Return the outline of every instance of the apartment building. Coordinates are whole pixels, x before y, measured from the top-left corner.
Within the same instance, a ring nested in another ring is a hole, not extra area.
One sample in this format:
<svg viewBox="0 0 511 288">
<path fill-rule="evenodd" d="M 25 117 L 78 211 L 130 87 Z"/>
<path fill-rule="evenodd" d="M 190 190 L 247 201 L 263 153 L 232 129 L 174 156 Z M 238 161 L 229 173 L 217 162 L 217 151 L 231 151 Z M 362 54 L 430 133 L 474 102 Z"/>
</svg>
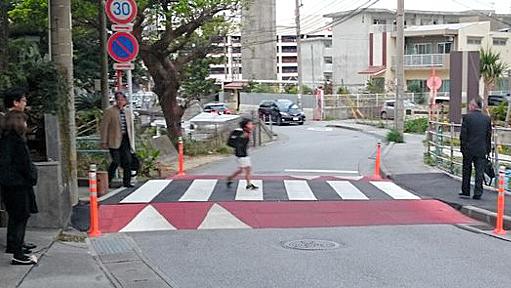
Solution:
<svg viewBox="0 0 511 288">
<path fill-rule="evenodd" d="M 384 9 L 374 9 L 370 8 L 359 14 L 348 11 L 324 15 L 333 20 L 333 83 L 337 86 L 343 85 L 353 90 L 364 87 L 368 79 L 385 74 L 390 63 L 389 55 L 393 55 L 389 47 L 389 36 L 395 31 L 395 11 Z M 511 23 L 511 15 L 494 13 L 489 16 L 491 11 L 472 11 L 450 12 L 426 11 L 406 10 L 405 15 L 405 22 L 409 35 L 409 42 L 413 39 L 411 27 L 442 25 L 454 24 L 468 22 L 478 22 L 483 21 L 489 23 L 484 25 L 488 31 L 498 31 L 507 29 L 505 23 Z M 417 46 L 418 52 L 427 51 L 422 49 L 447 51 L 454 48 L 443 45 L 440 49 L 431 42 L 431 46 Z M 426 33 L 436 33 L 430 31 L 413 28 L 417 34 Z M 449 43 L 451 35 L 442 36 L 443 41 Z M 411 43 L 406 50 L 410 54 L 415 47 Z M 477 49 L 473 44 L 466 49 Z M 423 36 L 418 35 L 417 39 Z"/>
</svg>

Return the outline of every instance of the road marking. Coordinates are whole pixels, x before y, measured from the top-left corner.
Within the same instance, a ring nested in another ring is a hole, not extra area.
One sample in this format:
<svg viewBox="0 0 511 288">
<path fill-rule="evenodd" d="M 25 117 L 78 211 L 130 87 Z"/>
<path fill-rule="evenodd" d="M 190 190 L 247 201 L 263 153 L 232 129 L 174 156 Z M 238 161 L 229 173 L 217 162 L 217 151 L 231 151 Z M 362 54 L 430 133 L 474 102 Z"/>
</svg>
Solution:
<svg viewBox="0 0 511 288">
<path fill-rule="evenodd" d="M 171 180 L 150 180 L 143 185 L 121 201 L 120 203 L 149 203 L 162 191 L 173 181 Z"/>
<path fill-rule="evenodd" d="M 306 129 L 310 131 L 323 132 L 329 132 L 333 131 L 333 128 L 323 127 L 325 128 L 318 127 L 320 128 L 311 127 Z"/>
<path fill-rule="evenodd" d="M 327 181 L 327 182 L 336 192 L 343 200 L 369 200 L 369 198 L 364 194 L 361 191 L 348 181 Z"/>
<path fill-rule="evenodd" d="M 122 229 L 121 228 L 120 232 L 131 232 L 152 231 L 173 230 L 177 229 L 169 223 L 152 205 L 148 205 L 133 219 Z"/>
<path fill-rule="evenodd" d="M 208 201 L 216 185 L 218 180 L 209 180 L 201 179 L 199 180 L 194 180 L 185 193 L 178 201 Z"/>
<path fill-rule="evenodd" d="M 346 170 L 324 170 L 306 169 L 287 169 L 283 170 L 286 172 L 297 173 L 323 173 L 342 174 L 357 174 L 358 176 L 359 172 L 358 171 Z"/>
<path fill-rule="evenodd" d="M 247 184 L 246 180 L 240 180 L 238 184 L 235 200 L 260 201 L 264 200 L 263 199 L 263 181 L 261 180 L 253 180 L 251 181 L 255 186 L 259 186 L 257 190 L 249 190 L 245 188 Z"/>
<path fill-rule="evenodd" d="M 317 200 L 317 199 L 311 190 L 306 180 L 285 180 L 284 183 L 288 197 L 289 200 Z"/>
<path fill-rule="evenodd" d="M 240 220 L 223 207 L 215 203 L 208 212 L 205 218 L 198 228 L 199 230 L 202 229 L 248 229 L 252 228 Z"/>
<path fill-rule="evenodd" d="M 358 181 L 363 179 L 365 177 L 363 176 L 334 176 L 335 178 L 343 180 L 349 180 Z"/>
<path fill-rule="evenodd" d="M 394 199 L 407 200 L 417 199 L 421 199 L 421 198 L 403 189 L 394 183 L 392 182 L 383 182 L 371 181 L 370 183 L 387 194 Z"/>
<path fill-rule="evenodd" d="M 299 179 L 312 180 L 313 180 L 320 177 L 321 176 L 307 176 L 303 175 L 305 176 L 294 175 L 290 175 L 290 177 L 296 178 Z"/>
</svg>

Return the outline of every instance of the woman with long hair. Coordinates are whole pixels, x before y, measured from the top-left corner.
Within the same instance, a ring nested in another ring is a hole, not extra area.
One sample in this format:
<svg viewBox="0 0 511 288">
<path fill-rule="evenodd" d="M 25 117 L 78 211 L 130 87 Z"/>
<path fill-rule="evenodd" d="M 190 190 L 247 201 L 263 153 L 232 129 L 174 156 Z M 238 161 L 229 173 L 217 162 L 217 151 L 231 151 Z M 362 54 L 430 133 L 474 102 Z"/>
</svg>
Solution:
<svg viewBox="0 0 511 288">
<path fill-rule="evenodd" d="M 37 259 L 34 255 L 29 255 L 30 250 L 24 247 L 24 241 L 27 222 L 31 214 L 38 212 L 33 186 L 37 184 L 37 171 L 35 166 L 31 159 L 26 140 L 27 125 L 26 123 L 27 117 L 25 113 L 17 110 L 11 110 L 5 116 L 0 143 L 0 183 L 2 187 L 2 198 L 9 217 L 7 231 L 7 242 L 6 253 L 14 254 L 11 263 L 12 265 L 32 265 L 37 263 Z"/>
</svg>

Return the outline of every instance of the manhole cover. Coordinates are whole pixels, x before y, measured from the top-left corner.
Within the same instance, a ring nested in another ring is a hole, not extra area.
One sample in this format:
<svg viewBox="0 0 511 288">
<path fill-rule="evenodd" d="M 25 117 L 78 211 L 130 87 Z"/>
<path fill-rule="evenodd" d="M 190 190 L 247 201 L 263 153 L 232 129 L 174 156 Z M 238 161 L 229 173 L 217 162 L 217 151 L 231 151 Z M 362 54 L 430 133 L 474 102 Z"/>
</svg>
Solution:
<svg viewBox="0 0 511 288">
<path fill-rule="evenodd" d="M 326 240 L 310 239 L 303 239 L 299 240 L 295 240 L 284 242 L 281 243 L 284 248 L 300 250 L 331 250 L 340 247 L 340 244 L 335 242 Z"/>
</svg>

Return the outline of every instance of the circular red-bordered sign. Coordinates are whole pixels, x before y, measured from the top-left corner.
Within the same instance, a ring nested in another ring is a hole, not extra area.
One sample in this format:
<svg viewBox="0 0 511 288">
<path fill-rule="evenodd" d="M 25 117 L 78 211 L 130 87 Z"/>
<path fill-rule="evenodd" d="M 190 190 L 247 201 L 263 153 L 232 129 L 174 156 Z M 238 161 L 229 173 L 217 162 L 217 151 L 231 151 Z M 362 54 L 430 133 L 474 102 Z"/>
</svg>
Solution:
<svg viewBox="0 0 511 288">
<path fill-rule="evenodd" d="M 432 90 L 437 90 L 441 88 L 442 82 L 441 78 L 437 76 L 430 76 L 427 81 L 427 87 Z"/>
<path fill-rule="evenodd" d="M 108 52 L 111 58 L 118 62 L 129 62 L 136 58 L 138 54 L 139 49 L 139 45 L 137 40 L 132 34 L 125 32 L 117 32 L 108 39 Z"/>
<path fill-rule="evenodd" d="M 113 22 L 119 24 L 127 24 L 133 21 L 137 14 L 137 6 L 135 0 L 107 0 L 105 6 L 105 11 L 109 19 Z"/>
</svg>

